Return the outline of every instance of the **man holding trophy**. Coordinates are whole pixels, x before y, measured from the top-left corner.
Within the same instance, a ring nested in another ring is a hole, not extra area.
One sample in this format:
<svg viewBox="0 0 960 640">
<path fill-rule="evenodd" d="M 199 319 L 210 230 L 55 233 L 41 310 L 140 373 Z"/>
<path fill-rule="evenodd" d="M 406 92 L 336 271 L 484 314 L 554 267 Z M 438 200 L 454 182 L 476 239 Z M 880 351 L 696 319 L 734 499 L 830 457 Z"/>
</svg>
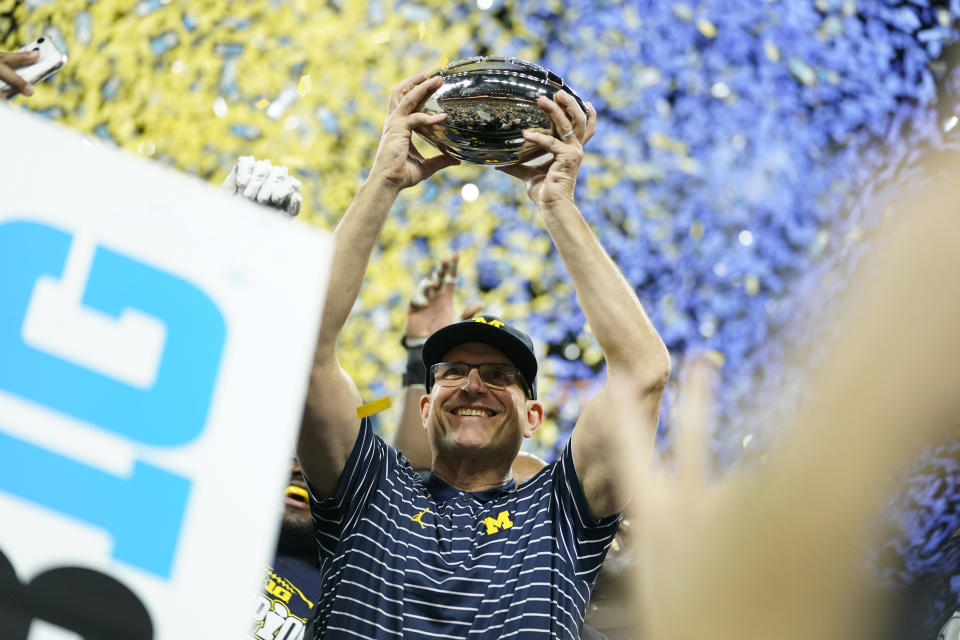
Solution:
<svg viewBox="0 0 960 640">
<path fill-rule="evenodd" d="M 629 497 L 620 479 L 621 452 L 640 440 L 652 443 L 663 390 L 670 374 L 670 356 L 631 288 L 593 234 L 574 202 L 574 192 L 585 143 L 595 132 L 596 112 L 565 89 L 542 91 L 521 106 L 549 121 L 549 127 L 524 128 L 510 143 L 554 158 L 540 166 L 509 165 L 499 170 L 522 180 L 570 274 L 586 317 L 607 361 L 607 384 L 584 408 L 569 443 L 555 462 L 517 487 L 510 470 L 523 438 L 533 436 L 545 414 L 536 392 L 537 362 L 531 339 L 507 320 L 486 315 L 450 325 L 434 333 L 423 346 L 427 393 L 419 403 L 432 454 L 432 473 L 422 482 L 402 455 L 373 434 L 369 420 L 357 418 L 361 399 L 355 384 L 336 361 L 336 342 L 357 297 L 373 245 L 399 192 L 456 163 L 456 150 L 426 159 L 412 146 L 411 132 L 444 129 L 458 135 L 440 98 L 444 75 L 417 74 L 391 91 L 389 112 L 371 172 L 336 229 L 332 279 L 316 351 L 299 444 L 299 459 L 309 485 L 322 574 L 322 588 L 315 621 L 315 638 L 577 638 L 593 583 L 619 524 L 620 512 Z M 608 390 L 614 384 L 632 389 L 646 413 L 623 425 L 608 418 Z M 487 164 L 505 164 L 501 155 L 483 153 L 476 161 L 462 151 L 458 157 Z M 523 71 L 508 70 L 512 85 L 528 83 Z M 458 101 L 460 112 L 470 104 Z M 516 108 L 507 115 L 516 122 Z"/>
</svg>

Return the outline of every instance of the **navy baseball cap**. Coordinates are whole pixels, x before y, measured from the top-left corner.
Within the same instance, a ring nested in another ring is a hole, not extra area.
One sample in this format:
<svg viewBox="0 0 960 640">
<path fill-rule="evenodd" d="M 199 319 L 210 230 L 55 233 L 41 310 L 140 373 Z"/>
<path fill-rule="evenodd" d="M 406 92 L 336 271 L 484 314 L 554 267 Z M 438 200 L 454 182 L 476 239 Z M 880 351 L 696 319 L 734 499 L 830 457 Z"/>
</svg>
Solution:
<svg viewBox="0 0 960 640">
<path fill-rule="evenodd" d="M 422 358 L 426 371 L 426 390 L 429 394 L 433 381 L 431 366 L 443 360 L 444 355 L 457 346 L 465 343 L 474 342 L 488 344 L 503 352 L 523 376 L 529 386 L 527 390 L 531 399 L 536 399 L 536 378 L 538 365 L 532 340 L 528 335 L 495 316 L 489 315 L 479 315 L 467 320 L 451 324 L 433 333 L 423 345 Z"/>
</svg>

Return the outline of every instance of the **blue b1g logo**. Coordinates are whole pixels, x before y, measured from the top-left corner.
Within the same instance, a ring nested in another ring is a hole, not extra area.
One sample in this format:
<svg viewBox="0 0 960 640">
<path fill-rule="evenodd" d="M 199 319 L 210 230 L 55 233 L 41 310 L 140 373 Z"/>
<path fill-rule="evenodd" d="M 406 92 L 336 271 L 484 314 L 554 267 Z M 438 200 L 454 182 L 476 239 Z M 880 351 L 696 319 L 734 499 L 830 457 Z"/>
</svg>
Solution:
<svg viewBox="0 0 960 640">
<path fill-rule="evenodd" d="M 134 310 L 155 318 L 165 326 L 166 337 L 154 384 L 148 389 L 138 388 L 33 347 L 23 340 L 23 325 L 37 280 L 42 277 L 61 278 L 73 238 L 68 232 L 46 225 L 28 221 L 0 222 L 0 390 L 83 421 L 138 444 L 160 447 L 179 447 L 191 442 L 204 430 L 220 364 L 226 332 L 225 320 L 214 302 L 198 288 L 183 279 L 106 248 L 97 247 L 83 294 L 81 306 L 116 319 L 126 310 Z M 191 484 L 189 479 L 137 460 L 129 477 L 113 475 L 4 433 L 0 422 L 0 490 L 57 511 L 107 531 L 114 541 L 113 558 L 165 578 L 170 576 Z"/>
</svg>

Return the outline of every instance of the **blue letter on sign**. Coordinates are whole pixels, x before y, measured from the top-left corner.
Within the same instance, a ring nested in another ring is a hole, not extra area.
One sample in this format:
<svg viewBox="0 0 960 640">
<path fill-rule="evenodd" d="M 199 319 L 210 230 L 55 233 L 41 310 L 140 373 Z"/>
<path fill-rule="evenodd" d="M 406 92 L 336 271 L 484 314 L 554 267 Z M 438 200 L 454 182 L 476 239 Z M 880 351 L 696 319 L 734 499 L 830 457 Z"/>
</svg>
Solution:
<svg viewBox="0 0 960 640">
<path fill-rule="evenodd" d="M 221 313 L 209 297 L 185 280 L 104 248 L 96 249 L 82 301 L 83 306 L 116 319 L 129 308 L 156 318 L 165 325 L 166 341 L 153 387 L 144 391 L 27 345 L 22 338 L 24 321 L 37 279 L 42 276 L 61 277 L 71 243 L 70 234 L 43 224 L 21 221 L 0 225 L 0 389 L 92 424 L 140 444 L 169 447 L 183 445 L 198 436 L 205 427 L 227 330 Z M 190 486 L 188 479 L 137 461 L 129 478 L 115 476 L 0 433 L 0 489 L 109 531 L 115 542 L 113 557 L 166 578 L 171 570 Z"/>
<path fill-rule="evenodd" d="M 165 347 L 153 389 L 141 390 L 33 348 L 22 341 L 22 326 L 36 280 L 42 275 L 61 277 L 71 241 L 69 233 L 31 222 L 14 222 L 0 226 L 0 388 L 9 392 L 148 445 L 173 446 L 185 444 L 201 433 L 205 425 L 225 337 L 225 323 L 218 309 L 206 295 L 186 281 L 109 250 L 97 248 L 82 303 L 87 307 L 116 318 L 126 309 L 136 309 L 165 323 L 167 336 Z"/>
<path fill-rule="evenodd" d="M 114 540 L 113 558 L 163 577 L 169 578 L 191 483 L 186 479 L 144 463 L 136 462 L 129 478 L 118 477 L 9 436 L 0 431 L 0 450 L 4 459 L 0 467 L 0 490 L 4 491 L 78 519 L 109 532 Z"/>
</svg>

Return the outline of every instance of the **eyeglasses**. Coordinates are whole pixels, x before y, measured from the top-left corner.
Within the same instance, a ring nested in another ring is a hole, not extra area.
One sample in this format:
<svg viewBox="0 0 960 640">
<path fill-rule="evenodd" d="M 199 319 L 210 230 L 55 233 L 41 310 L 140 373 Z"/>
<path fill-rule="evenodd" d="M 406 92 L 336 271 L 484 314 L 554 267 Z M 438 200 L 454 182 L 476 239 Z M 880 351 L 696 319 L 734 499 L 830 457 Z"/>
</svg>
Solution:
<svg viewBox="0 0 960 640">
<path fill-rule="evenodd" d="M 473 369 L 477 370 L 480 377 L 486 386 L 495 389 L 502 389 L 514 384 L 520 386 L 530 396 L 531 392 L 522 374 L 517 368 L 510 364 L 496 363 L 470 364 L 457 362 L 440 362 L 431 366 L 430 370 L 436 384 L 445 387 L 454 387 L 462 385 Z"/>
</svg>

